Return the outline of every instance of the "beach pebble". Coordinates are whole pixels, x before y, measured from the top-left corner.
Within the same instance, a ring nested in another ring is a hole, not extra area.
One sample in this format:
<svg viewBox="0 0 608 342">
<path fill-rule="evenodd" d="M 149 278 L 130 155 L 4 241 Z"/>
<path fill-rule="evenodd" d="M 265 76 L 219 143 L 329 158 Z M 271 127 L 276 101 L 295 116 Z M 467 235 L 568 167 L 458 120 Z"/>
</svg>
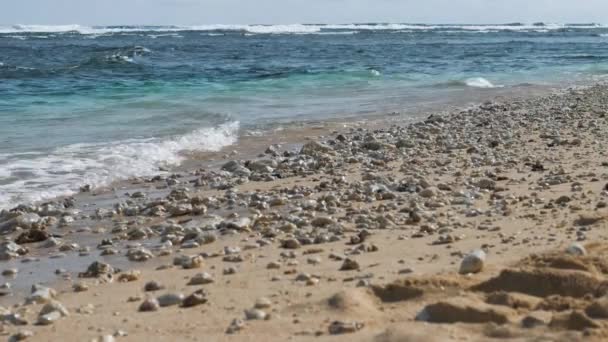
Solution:
<svg viewBox="0 0 608 342">
<path fill-rule="evenodd" d="M 223 270 L 223 274 L 226 275 L 230 275 L 235 274 L 239 271 L 238 270 L 236 267 L 232 266 L 229 267 L 228 267 Z"/>
<path fill-rule="evenodd" d="M 18 269 L 16 268 L 10 268 L 2 271 L 2 275 L 6 277 L 12 277 L 17 275 L 18 271 Z"/>
<path fill-rule="evenodd" d="M 144 262 L 154 257 L 154 255 L 148 250 L 144 248 L 133 248 L 135 249 L 131 249 L 126 253 L 127 257 L 130 261 L 139 262 Z"/>
<path fill-rule="evenodd" d="M 74 291 L 75 292 L 84 292 L 89 290 L 89 287 L 87 283 L 83 282 L 78 282 L 74 284 L 73 284 L 72 288 Z"/>
<path fill-rule="evenodd" d="M 43 314 L 38 317 L 37 324 L 42 325 L 48 325 L 52 324 L 58 320 L 62 317 L 62 314 L 58 311 L 51 311 L 51 312 L 44 314 Z"/>
<path fill-rule="evenodd" d="M 483 269 L 486 258 L 486 253 L 482 250 L 476 250 L 471 253 L 465 256 L 461 262 L 459 272 L 461 274 L 478 273 Z"/>
<path fill-rule="evenodd" d="M 330 324 L 330 325 L 328 329 L 330 334 L 335 335 L 339 334 L 354 333 L 362 329 L 364 325 L 362 324 L 364 323 L 356 322 L 335 321 Z"/>
<path fill-rule="evenodd" d="M 142 312 L 146 312 L 157 311 L 160 307 L 159 303 L 156 299 L 152 298 L 147 298 L 149 299 L 144 300 L 139 307 L 139 311 Z"/>
<path fill-rule="evenodd" d="M 39 314 L 39 315 L 43 315 L 56 311 L 60 313 L 62 317 L 65 317 L 69 315 L 69 311 L 66 309 L 64 305 L 59 302 L 55 300 L 51 300 L 51 301 L 44 305 L 41 310 Z"/>
<path fill-rule="evenodd" d="M 144 286 L 144 291 L 149 292 L 153 291 L 157 291 L 161 290 L 165 288 L 166 287 L 159 282 L 154 280 L 151 281 L 147 282 Z"/>
<path fill-rule="evenodd" d="M 180 293 L 168 293 L 157 297 L 157 301 L 160 306 L 163 307 L 177 305 L 181 304 L 184 299 L 184 295 Z"/>
<path fill-rule="evenodd" d="M 214 282 L 213 278 L 210 274 L 206 272 L 202 272 L 197 274 L 192 277 L 188 283 L 188 285 L 204 285 L 209 284 Z"/>
<path fill-rule="evenodd" d="M 587 254 L 587 252 L 585 248 L 582 244 L 578 243 L 573 243 L 566 249 L 566 253 L 569 254 L 577 256 L 583 256 Z"/>
<path fill-rule="evenodd" d="M 28 253 L 28 249 L 17 244 L 11 241 L 0 242 L 0 260 L 8 260 L 13 259 Z"/>
<path fill-rule="evenodd" d="M 110 264 L 102 262 L 96 261 L 89 265 L 86 271 L 82 273 L 79 273 L 79 277 L 88 278 L 98 278 L 103 276 L 106 277 L 111 277 L 115 271 L 113 267 Z"/>
<path fill-rule="evenodd" d="M 242 320 L 237 318 L 237 319 L 232 320 L 232 321 L 226 331 L 226 334 L 233 334 L 245 328 L 245 322 Z"/>
<path fill-rule="evenodd" d="M 26 303 L 30 304 L 33 303 L 41 304 L 48 303 L 58 295 L 54 289 L 39 285 L 32 285 L 32 292 L 26 299 Z"/>
<path fill-rule="evenodd" d="M 272 306 L 272 303 L 270 299 L 266 297 L 261 297 L 257 299 L 255 303 L 254 308 L 259 309 L 263 309 L 268 308 Z"/>
<path fill-rule="evenodd" d="M 249 320 L 262 320 L 266 319 L 267 315 L 264 311 L 254 308 L 250 309 L 248 309 L 244 311 L 246 319 Z"/>
<path fill-rule="evenodd" d="M 476 184 L 476 186 L 477 186 L 481 189 L 493 190 L 496 186 L 496 182 L 493 180 L 486 178 L 481 178 L 483 179 L 478 180 Z"/>
<path fill-rule="evenodd" d="M 340 268 L 341 271 L 360 270 L 360 266 L 358 262 L 352 259 L 348 258 L 344 260 L 342 265 Z"/>
<path fill-rule="evenodd" d="M 108 335 L 110 334 L 101 336 L 94 340 L 94 341 L 99 342 L 115 342 L 115 339 L 113 335 Z"/>
<path fill-rule="evenodd" d="M 22 341 L 34 336 L 34 333 L 32 331 L 28 330 L 22 330 L 12 336 L 10 340 L 18 341 Z"/>
<path fill-rule="evenodd" d="M 312 140 L 303 145 L 303 146 L 300 151 L 300 154 L 311 156 L 315 157 L 313 156 L 320 154 L 328 153 L 334 150 L 329 146 L 321 143 L 314 140 Z"/>
<path fill-rule="evenodd" d="M 296 239 L 294 238 L 290 238 L 292 239 L 287 239 L 282 241 L 281 244 L 283 248 L 288 249 L 297 249 L 301 247 L 301 246 L 300 242 Z"/>
<path fill-rule="evenodd" d="M 193 256 L 186 259 L 181 263 L 182 268 L 187 269 L 191 269 L 200 268 L 204 264 L 204 260 L 202 256 L 198 255 L 197 256 Z"/>
<path fill-rule="evenodd" d="M 206 294 L 203 290 L 199 290 L 184 298 L 182 302 L 182 306 L 186 308 L 204 304 L 207 302 Z"/>
<path fill-rule="evenodd" d="M 141 271 L 137 270 L 133 270 L 128 272 L 122 273 L 118 276 L 118 281 L 121 282 L 131 282 L 139 280 L 141 276 Z"/>
<path fill-rule="evenodd" d="M 266 267 L 268 269 L 279 269 L 281 268 L 281 264 L 282 263 L 273 261 L 274 262 L 269 262 Z"/>
</svg>

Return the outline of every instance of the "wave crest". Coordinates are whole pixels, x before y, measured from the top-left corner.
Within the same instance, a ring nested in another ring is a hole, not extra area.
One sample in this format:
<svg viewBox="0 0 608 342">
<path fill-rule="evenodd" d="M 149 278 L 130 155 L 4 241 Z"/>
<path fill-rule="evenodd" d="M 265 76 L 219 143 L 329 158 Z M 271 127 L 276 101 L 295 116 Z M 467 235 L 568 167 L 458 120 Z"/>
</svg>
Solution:
<svg viewBox="0 0 608 342">
<path fill-rule="evenodd" d="M 182 136 L 170 139 L 138 139 L 100 144 L 77 144 L 59 148 L 50 153 L 13 155 L 7 154 L 0 155 L 0 176 L 7 180 L 4 184 L 0 183 L 0 209 L 9 208 L 20 203 L 31 203 L 59 196 L 74 194 L 82 185 L 89 184 L 94 187 L 106 186 L 114 181 L 134 177 L 155 175 L 161 166 L 177 166 L 184 161 L 183 151 L 217 151 L 236 142 L 238 138 L 239 122 L 230 122 L 214 127 L 203 128 Z"/>
<path fill-rule="evenodd" d="M 344 31 L 356 32 L 361 31 L 437 31 L 454 30 L 468 32 L 522 31 L 523 32 L 545 32 L 566 29 L 589 29 L 606 28 L 606 26 L 597 24 L 550 24 L 546 23 L 526 24 L 521 23 L 492 25 L 435 25 L 395 23 L 360 24 L 299 24 L 277 25 L 223 25 L 171 26 L 94 26 L 70 25 L 26 25 L 0 26 L 0 34 L 29 33 L 76 33 L 86 35 L 97 35 L 117 33 L 148 32 L 168 32 L 191 31 L 229 32 L 233 31 L 251 34 L 315 34 Z"/>
<path fill-rule="evenodd" d="M 477 88 L 495 88 L 497 87 L 488 80 L 482 77 L 472 77 L 474 78 L 469 78 L 464 82 L 466 86 Z"/>
</svg>

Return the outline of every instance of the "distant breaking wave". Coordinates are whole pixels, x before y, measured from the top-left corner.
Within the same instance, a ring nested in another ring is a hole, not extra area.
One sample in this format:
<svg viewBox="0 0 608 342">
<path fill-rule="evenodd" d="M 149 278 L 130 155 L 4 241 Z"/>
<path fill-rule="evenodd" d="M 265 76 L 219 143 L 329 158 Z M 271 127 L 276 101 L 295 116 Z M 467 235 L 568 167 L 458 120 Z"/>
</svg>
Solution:
<svg viewBox="0 0 608 342">
<path fill-rule="evenodd" d="M 470 78 L 468 79 L 464 82 L 467 86 L 477 88 L 493 88 L 500 87 L 502 86 L 497 86 L 492 83 L 488 80 L 484 78 L 480 77 L 473 77 L 475 78 Z"/>
<path fill-rule="evenodd" d="M 503 88 L 505 85 L 496 85 L 487 79 L 482 77 L 472 77 L 467 79 L 459 80 L 451 80 L 443 82 L 436 83 L 430 86 L 436 88 L 447 88 L 456 87 L 461 88 L 465 87 L 478 88 L 488 89 L 497 88 Z"/>
<path fill-rule="evenodd" d="M 608 26 L 597 24 L 547 24 L 543 23 L 527 24 L 515 23 L 511 24 L 491 25 L 436 25 L 414 24 L 384 23 L 376 24 L 300 24 L 278 25 L 209 25 L 187 26 L 93 26 L 71 25 L 24 25 L 0 26 L 0 34 L 31 33 L 76 33 L 86 35 L 93 35 L 136 32 L 165 32 L 194 31 L 239 32 L 257 34 L 315 34 L 336 31 L 349 31 L 353 32 L 366 31 L 434 31 L 456 30 L 474 32 L 510 31 L 527 32 L 543 32 L 566 29 L 584 29 L 607 28 Z"/>
</svg>

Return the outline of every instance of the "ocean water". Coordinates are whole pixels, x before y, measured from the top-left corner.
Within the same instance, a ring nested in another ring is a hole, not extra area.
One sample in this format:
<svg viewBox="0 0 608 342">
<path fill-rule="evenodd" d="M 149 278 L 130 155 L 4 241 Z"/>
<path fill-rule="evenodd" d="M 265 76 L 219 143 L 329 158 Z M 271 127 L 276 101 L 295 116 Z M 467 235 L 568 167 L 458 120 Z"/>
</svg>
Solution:
<svg viewBox="0 0 608 342">
<path fill-rule="evenodd" d="M 145 26 L 90 27 L 75 25 L 51 26 L 23 25 L 0 27 L 0 208 L 8 208 L 18 203 L 38 201 L 73 192 L 83 185 L 103 186 L 117 179 L 154 174 L 162 166 L 179 165 L 183 160 L 182 151 L 215 151 L 237 142 L 240 133 L 270 125 L 328 118 L 355 117 L 374 113 L 405 112 L 425 103 L 439 103 L 458 97 L 531 85 L 554 85 L 601 79 L 608 74 L 608 27 L 596 24 L 419 25 L 411 24 L 343 24 L 339 25 L 269 25 Z"/>
</svg>

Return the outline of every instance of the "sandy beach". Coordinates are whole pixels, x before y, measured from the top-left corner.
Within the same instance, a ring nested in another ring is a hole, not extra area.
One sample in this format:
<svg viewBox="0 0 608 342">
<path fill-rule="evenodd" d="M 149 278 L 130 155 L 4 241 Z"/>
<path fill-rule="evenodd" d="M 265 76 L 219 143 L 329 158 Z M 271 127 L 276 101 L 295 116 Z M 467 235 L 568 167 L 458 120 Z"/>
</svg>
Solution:
<svg viewBox="0 0 608 342">
<path fill-rule="evenodd" d="M 608 237 L 604 232 L 608 223 L 608 158 L 608 85 L 567 88 L 541 97 L 503 99 L 448 113 L 431 113 L 410 124 L 389 116 L 365 121 L 336 121 L 241 139 L 239 146 L 197 156 L 180 168 L 149 178 L 138 178 L 103 189 L 84 189 L 80 194 L 33 206 L 24 205 L 0 213 L 0 268 L 4 285 L 0 288 L 0 334 L 9 340 L 48 341 L 440 341 L 571 341 L 608 340 Z"/>
</svg>

